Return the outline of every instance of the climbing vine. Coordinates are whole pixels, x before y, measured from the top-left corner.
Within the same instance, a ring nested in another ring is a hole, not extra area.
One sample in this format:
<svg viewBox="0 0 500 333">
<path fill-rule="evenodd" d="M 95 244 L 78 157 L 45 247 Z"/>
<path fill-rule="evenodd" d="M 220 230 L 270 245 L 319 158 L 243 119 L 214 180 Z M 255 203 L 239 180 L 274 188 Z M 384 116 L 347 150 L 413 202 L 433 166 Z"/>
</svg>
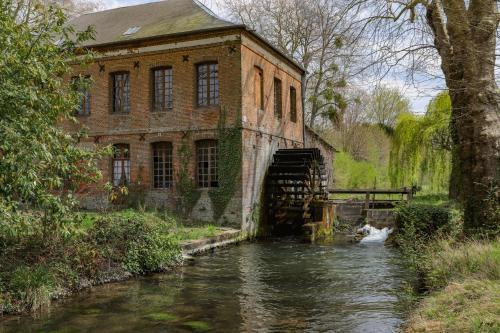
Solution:
<svg viewBox="0 0 500 333">
<path fill-rule="evenodd" d="M 200 193 L 197 189 L 196 185 L 191 178 L 189 174 L 191 160 L 194 158 L 190 148 L 189 135 L 186 135 L 183 139 L 181 144 L 178 149 L 178 153 L 180 166 L 177 178 L 177 182 L 176 186 L 178 190 L 179 197 L 178 210 L 185 215 L 188 215 L 200 197 Z"/>
<path fill-rule="evenodd" d="M 223 214 L 230 200 L 234 197 L 237 187 L 240 183 L 242 155 L 242 146 L 241 115 L 238 110 L 233 126 L 228 126 L 226 110 L 222 109 L 220 115 L 217 131 L 218 145 L 218 174 L 219 176 L 217 188 L 213 188 L 208 192 L 214 209 L 214 219 L 217 221 Z"/>
<path fill-rule="evenodd" d="M 447 191 L 451 169 L 451 155 L 452 145 L 450 131 L 451 102 L 448 93 L 441 93 L 431 101 L 425 115 L 421 116 L 410 113 L 403 113 L 398 117 L 395 129 L 390 157 L 389 174 L 392 186 L 405 186 L 411 184 L 425 185 L 430 191 L 437 192 Z"/>
</svg>

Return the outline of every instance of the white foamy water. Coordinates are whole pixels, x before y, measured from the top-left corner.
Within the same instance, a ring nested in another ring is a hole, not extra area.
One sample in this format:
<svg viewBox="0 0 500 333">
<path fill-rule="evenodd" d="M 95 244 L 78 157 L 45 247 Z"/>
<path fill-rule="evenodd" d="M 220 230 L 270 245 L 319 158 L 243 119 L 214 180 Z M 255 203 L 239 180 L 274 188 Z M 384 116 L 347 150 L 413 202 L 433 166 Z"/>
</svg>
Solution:
<svg viewBox="0 0 500 333">
<path fill-rule="evenodd" d="M 368 235 L 364 237 L 360 242 L 361 243 L 381 243 L 383 244 L 388 237 L 391 232 L 392 234 L 392 229 L 390 229 L 386 227 L 382 229 L 378 229 L 368 224 L 357 230 L 358 233 L 360 233 Z"/>
</svg>

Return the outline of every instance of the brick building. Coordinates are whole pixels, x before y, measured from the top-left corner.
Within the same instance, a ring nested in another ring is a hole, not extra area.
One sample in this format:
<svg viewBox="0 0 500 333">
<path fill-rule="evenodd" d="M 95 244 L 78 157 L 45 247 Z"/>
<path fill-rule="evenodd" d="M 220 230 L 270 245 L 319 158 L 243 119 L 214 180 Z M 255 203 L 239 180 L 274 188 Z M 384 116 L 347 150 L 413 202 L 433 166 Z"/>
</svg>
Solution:
<svg viewBox="0 0 500 333">
<path fill-rule="evenodd" d="M 74 66 L 74 75 L 90 76 L 94 82 L 82 101 L 78 116 L 79 123 L 66 125 L 71 132 L 85 126 L 90 137 L 80 143 L 89 147 L 111 145 L 115 147 L 115 155 L 102 162 L 103 183 L 128 184 L 142 195 L 149 206 L 183 210 L 194 219 L 214 221 L 239 227 L 250 236 L 257 232 L 262 188 L 265 174 L 274 151 L 279 148 L 303 147 L 305 138 L 301 84 L 304 70 L 250 29 L 220 19 L 195 0 L 168 0 L 88 14 L 75 18 L 71 23 L 77 31 L 93 25 L 97 37 L 83 45 L 99 52 L 95 62 L 87 67 Z M 101 183 L 81 191 L 81 202 L 84 207 L 95 209 L 109 204 Z"/>
</svg>

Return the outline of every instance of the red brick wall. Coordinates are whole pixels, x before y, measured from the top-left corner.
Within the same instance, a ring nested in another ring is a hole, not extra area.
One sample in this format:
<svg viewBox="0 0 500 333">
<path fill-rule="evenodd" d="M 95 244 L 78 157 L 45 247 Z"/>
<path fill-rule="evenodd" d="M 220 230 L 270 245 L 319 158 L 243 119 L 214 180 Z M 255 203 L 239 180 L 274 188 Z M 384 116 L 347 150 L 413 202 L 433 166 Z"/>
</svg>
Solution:
<svg viewBox="0 0 500 333">
<path fill-rule="evenodd" d="M 221 220 L 242 228 L 250 235 L 255 234 L 258 221 L 254 219 L 255 203 L 259 203 L 264 173 L 275 150 L 282 147 L 302 147 L 303 133 L 300 74 L 298 69 L 243 31 L 235 38 L 214 43 L 222 34 L 208 34 L 211 44 L 144 53 L 101 58 L 85 69 L 75 66 L 73 74 L 91 75 L 95 82 L 91 90 L 91 114 L 87 117 L 79 117 L 80 124 L 63 124 L 68 130 L 73 131 L 80 127 L 86 127 L 90 137 L 81 142 L 86 145 L 92 145 L 96 140 L 100 146 L 119 143 L 130 144 L 131 166 L 131 179 L 133 183 L 139 183 L 147 189 L 148 202 L 153 205 L 175 208 L 177 200 L 175 185 L 177 173 L 181 167 L 178 150 L 184 139 L 190 145 L 193 156 L 188 171 L 194 181 L 196 164 L 195 140 L 215 138 L 221 108 L 226 111 L 228 124 L 235 124 L 241 114 L 243 153 L 241 183 Z M 216 60 L 219 66 L 220 105 L 215 107 L 196 107 L 196 63 Z M 168 140 L 173 146 L 174 187 L 167 190 L 152 190 L 152 158 L 151 143 Z M 173 110 L 162 113 L 151 112 L 151 69 L 159 66 L 171 66 L 173 70 Z M 129 114 L 111 114 L 110 109 L 110 74 L 117 71 L 126 71 L 130 72 L 131 110 Z M 95 209 L 104 204 L 102 185 L 111 181 L 111 157 L 100 162 L 104 178 L 101 183 L 89 188 L 82 197 L 84 204 Z M 260 111 L 256 105 L 254 90 L 254 66 L 259 66 L 264 72 L 265 109 Z M 273 105 L 273 80 L 275 76 L 282 81 L 283 95 L 283 119 L 275 119 Z M 202 198 L 193 209 L 193 217 L 210 216 L 211 206 L 204 189 Z M 289 86 L 295 87 L 297 94 L 297 123 L 290 122 Z M 203 44 L 203 36 L 197 35 L 171 41 L 176 43 L 189 42 Z"/>
</svg>

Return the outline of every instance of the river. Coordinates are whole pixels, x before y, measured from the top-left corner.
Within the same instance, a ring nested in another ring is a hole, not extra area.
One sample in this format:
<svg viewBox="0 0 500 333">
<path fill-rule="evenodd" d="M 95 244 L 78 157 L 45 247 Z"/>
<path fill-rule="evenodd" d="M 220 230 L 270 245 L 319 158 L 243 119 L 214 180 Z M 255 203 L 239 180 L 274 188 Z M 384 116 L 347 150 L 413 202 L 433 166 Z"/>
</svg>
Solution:
<svg viewBox="0 0 500 333">
<path fill-rule="evenodd" d="M 403 267 L 397 250 L 377 244 L 368 245 L 352 244 L 322 245 L 304 243 L 291 239 L 280 239 L 273 241 L 246 243 L 218 250 L 210 255 L 196 257 L 193 262 L 168 274 L 159 274 L 96 287 L 59 302 L 55 302 L 47 313 L 41 314 L 36 318 L 25 316 L 0 321 L 0 333 L 21 332 L 53 333 L 104 332 L 108 333 L 129 332 L 362 332 L 396 332 L 403 321 L 403 313 L 399 296 L 402 286 L 409 276 Z"/>
</svg>

